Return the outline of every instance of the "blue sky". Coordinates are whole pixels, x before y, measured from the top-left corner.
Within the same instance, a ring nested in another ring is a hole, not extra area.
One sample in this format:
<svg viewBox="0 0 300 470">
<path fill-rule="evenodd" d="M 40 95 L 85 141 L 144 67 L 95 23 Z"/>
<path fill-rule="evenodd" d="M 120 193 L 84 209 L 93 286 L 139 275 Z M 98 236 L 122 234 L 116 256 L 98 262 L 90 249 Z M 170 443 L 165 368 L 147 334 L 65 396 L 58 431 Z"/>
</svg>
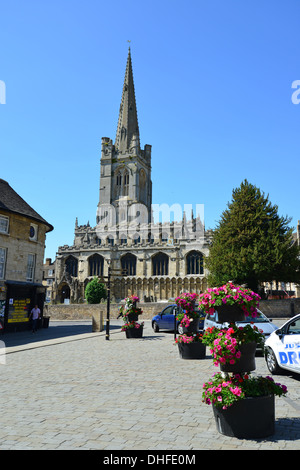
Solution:
<svg viewBox="0 0 300 470">
<path fill-rule="evenodd" d="M 291 216 L 294 228 L 300 216 L 298 187 L 300 164 L 300 106 L 292 103 L 292 82 L 300 79 L 299 51 L 300 35 L 300 2 L 296 0 L 193 0 L 111 1 L 87 0 L 13 0 L 0 3 L 0 78 L 6 85 L 6 104 L 0 104 L 0 175 L 38 212 L 54 226 L 54 231 L 47 235 L 45 257 L 54 258 L 58 246 L 73 243 L 75 218 L 82 224 L 95 224 L 99 190 L 101 137 L 115 138 L 128 49 L 127 40 L 131 40 L 131 48 L 141 143 L 152 145 L 153 204 L 204 204 L 206 228 L 214 228 L 232 195 L 232 191 L 246 178 L 261 189 L 278 208 L 279 214 Z"/>
</svg>

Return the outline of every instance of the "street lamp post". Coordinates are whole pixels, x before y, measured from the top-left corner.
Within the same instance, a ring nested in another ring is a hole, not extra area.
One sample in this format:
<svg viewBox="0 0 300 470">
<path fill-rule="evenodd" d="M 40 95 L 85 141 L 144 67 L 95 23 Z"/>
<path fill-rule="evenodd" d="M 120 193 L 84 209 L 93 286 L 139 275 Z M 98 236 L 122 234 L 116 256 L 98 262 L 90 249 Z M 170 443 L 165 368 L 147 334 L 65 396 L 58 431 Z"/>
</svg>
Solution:
<svg viewBox="0 0 300 470">
<path fill-rule="evenodd" d="M 174 311 L 173 309 L 174 315 L 174 340 L 176 340 L 177 330 L 177 311 L 178 311 L 177 307 L 174 307 Z"/>
<path fill-rule="evenodd" d="M 109 265 L 108 267 L 108 273 L 106 285 L 107 285 L 107 308 L 106 329 L 106 340 L 110 340 L 110 303 L 111 283 L 111 276 L 114 275 L 126 275 L 128 270 L 124 269 L 112 269 Z"/>
<path fill-rule="evenodd" d="M 110 266 L 108 266 L 108 270 L 107 287 L 107 309 L 106 328 L 106 340 L 109 340 L 109 333 L 110 315 L 110 292 L 111 274 L 111 270 Z"/>
</svg>

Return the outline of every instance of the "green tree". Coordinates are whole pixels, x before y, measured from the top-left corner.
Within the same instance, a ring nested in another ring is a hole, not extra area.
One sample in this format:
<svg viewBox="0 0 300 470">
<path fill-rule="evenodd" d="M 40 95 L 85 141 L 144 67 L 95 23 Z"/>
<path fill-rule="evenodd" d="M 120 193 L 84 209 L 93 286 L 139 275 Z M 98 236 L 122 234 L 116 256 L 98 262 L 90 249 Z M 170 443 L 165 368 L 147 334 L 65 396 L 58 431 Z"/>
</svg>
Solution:
<svg viewBox="0 0 300 470">
<path fill-rule="evenodd" d="M 85 297 L 88 303 L 91 304 L 95 304 L 100 303 L 101 300 L 107 298 L 107 294 L 105 286 L 103 283 L 101 283 L 99 279 L 95 277 L 95 278 L 88 283 L 85 289 Z"/>
<path fill-rule="evenodd" d="M 234 189 L 232 195 L 232 201 L 228 203 L 228 207 L 222 214 L 216 229 L 213 233 L 212 242 L 209 255 L 206 261 L 206 265 L 210 273 L 208 277 L 209 284 L 213 286 L 219 286 L 231 280 L 239 284 L 245 284 L 254 291 L 258 293 L 260 283 L 272 281 L 291 282 L 300 283 L 300 247 L 293 241 L 292 230 L 289 226 L 291 219 L 287 217 L 279 217 L 278 212 L 278 206 L 270 204 L 269 197 L 264 195 L 257 187 L 244 180 L 239 188 Z"/>
</svg>

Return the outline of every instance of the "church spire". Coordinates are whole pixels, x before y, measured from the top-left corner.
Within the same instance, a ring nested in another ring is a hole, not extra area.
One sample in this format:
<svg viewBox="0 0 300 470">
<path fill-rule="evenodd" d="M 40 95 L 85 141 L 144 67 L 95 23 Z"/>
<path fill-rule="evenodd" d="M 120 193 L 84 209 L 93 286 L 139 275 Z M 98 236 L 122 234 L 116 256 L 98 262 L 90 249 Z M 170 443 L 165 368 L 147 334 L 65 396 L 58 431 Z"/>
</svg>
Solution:
<svg viewBox="0 0 300 470">
<path fill-rule="evenodd" d="M 115 143 L 115 147 L 121 152 L 126 152 L 134 147 L 138 152 L 140 148 L 139 130 L 136 105 L 134 85 L 132 66 L 130 45 L 129 47 L 127 62 L 120 109 Z"/>
</svg>

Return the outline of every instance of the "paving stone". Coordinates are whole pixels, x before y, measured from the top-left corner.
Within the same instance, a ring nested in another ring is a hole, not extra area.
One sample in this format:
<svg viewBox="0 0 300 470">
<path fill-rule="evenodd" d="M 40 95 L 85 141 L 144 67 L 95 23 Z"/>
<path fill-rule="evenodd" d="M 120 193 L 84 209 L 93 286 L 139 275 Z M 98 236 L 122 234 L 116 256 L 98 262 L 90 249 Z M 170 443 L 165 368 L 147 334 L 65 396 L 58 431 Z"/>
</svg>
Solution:
<svg viewBox="0 0 300 470">
<path fill-rule="evenodd" d="M 126 340 L 124 333 L 115 329 L 110 341 L 106 341 L 104 333 L 80 335 L 80 339 L 51 341 L 51 327 L 39 332 L 39 343 L 30 342 L 7 347 L 6 365 L 1 365 L 0 394 L 7 399 L 0 413 L 0 449 L 54 449 L 151 450 L 217 450 L 300 449 L 300 400 L 299 379 L 288 375 L 273 377 L 278 381 L 287 385 L 289 393 L 287 398 L 276 398 L 276 423 L 274 436 L 261 440 L 241 440 L 221 435 L 217 432 L 211 408 L 201 402 L 202 384 L 218 370 L 213 364 L 210 356 L 200 361 L 183 361 L 174 345 L 173 335 L 169 333 L 153 333 L 149 321 L 145 321 L 144 340 Z M 264 358 L 256 357 L 256 374 L 269 375 Z M 26 337 L 17 332 L 13 342 Z M 156 341 L 147 341 L 147 338 L 160 338 Z"/>
</svg>

